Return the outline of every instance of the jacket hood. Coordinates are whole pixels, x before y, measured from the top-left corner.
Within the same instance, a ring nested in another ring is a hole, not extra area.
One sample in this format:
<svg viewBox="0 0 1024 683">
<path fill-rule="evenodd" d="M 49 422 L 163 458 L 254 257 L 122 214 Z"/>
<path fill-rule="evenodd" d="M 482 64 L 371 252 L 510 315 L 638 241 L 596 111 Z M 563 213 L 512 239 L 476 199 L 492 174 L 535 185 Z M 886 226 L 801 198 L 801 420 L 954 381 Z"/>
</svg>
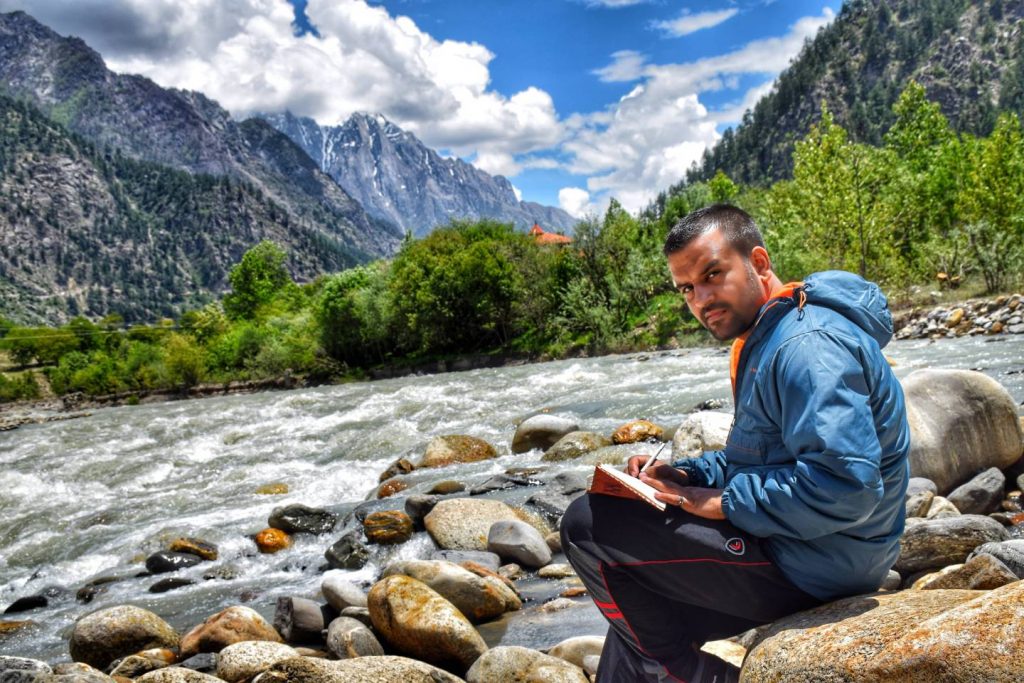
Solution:
<svg viewBox="0 0 1024 683">
<path fill-rule="evenodd" d="M 861 328 L 877 342 L 880 348 L 884 348 L 891 339 L 893 334 L 892 316 L 889 310 L 886 298 L 877 285 L 855 274 L 843 271 L 825 271 L 809 275 L 804 281 L 803 290 L 806 294 L 808 303 L 829 308 L 839 313 Z"/>
</svg>

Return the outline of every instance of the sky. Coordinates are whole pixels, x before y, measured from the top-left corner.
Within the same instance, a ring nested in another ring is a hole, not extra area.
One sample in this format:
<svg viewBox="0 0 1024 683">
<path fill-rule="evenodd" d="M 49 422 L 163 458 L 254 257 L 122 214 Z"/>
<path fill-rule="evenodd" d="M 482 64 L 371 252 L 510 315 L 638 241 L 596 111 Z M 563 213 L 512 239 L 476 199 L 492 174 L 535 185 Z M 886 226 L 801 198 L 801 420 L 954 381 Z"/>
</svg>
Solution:
<svg viewBox="0 0 1024 683">
<path fill-rule="evenodd" d="M 687 169 L 766 92 L 807 40 L 836 16 L 842 0 L 175 0 L 0 0 L 0 11 L 24 10 L 61 34 L 82 37 L 117 72 L 143 74 L 162 86 L 198 90 L 221 103 L 239 120 L 257 112 L 291 112 L 331 126 L 342 123 L 354 112 L 380 113 L 446 156 L 457 156 L 490 173 L 507 176 L 524 199 L 561 207 L 577 217 L 602 212 L 613 197 L 632 212 L 640 210 L 659 192 L 683 178 Z"/>
</svg>

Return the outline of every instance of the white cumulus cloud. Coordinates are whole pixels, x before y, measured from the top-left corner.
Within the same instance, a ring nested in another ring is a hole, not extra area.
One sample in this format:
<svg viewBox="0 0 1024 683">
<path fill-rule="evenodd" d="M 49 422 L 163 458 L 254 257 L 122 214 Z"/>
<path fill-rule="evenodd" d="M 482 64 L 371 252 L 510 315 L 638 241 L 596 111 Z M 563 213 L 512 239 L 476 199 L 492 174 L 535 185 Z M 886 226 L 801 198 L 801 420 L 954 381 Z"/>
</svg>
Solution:
<svg viewBox="0 0 1024 683">
<path fill-rule="evenodd" d="M 656 22 L 655 27 L 662 30 L 671 36 L 680 37 L 705 29 L 711 28 L 724 22 L 736 15 L 740 11 L 736 8 L 724 9 L 726 10 L 704 12 L 692 14 L 687 9 L 677 18 L 672 20 Z"/>
<path fill-rule="evenodd" d="M 559 206 L 565 211 L 575 218 L 581 219 L 590 214 L 595 213 L 595 207 L 590 203 L 591 195 L 587 190 L 576 187 L 564 187 L 559 190 L 558 194 Z"/>
</svg>

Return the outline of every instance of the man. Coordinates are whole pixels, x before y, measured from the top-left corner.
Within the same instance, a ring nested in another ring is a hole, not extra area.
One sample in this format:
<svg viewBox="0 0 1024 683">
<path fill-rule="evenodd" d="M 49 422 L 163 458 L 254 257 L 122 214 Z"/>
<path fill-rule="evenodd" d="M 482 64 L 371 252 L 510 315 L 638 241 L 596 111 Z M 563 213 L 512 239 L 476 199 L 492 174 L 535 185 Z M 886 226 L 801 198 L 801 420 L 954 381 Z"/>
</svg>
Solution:
<svg viewBox="0 0 1024 683">
<path fill-rule="evenodd" d="M 804 283 L 783 284 L 775 274 L 760 234 L 750 216 L 733 206 L 715 205 L 690 214 L 671 229 L 664 248 L 672 278 L 694 316 L 719 340 L 733 339 L 731 371 L 735 404 L 734 422 L 725 449 L 672 464 L 654 464 L 639 477 L 659 490 L 657 497 L 670 505 L 664 514 L 641 501 L 591 494 L 576 500 L 562 519 L 562 547 L 610 625 L 598 673 L 598 682 L 673 681 L 724 683 L 738 679 L 738 669 L 698 650 L 704 642 L 732 635 L 838 597 L 877 590 L 896 559 L 904 522 L 903 501 L 909 476 L 909 434 L 902 392 L 881 351 L 893 333 L 885 299 L 876 286 L 850 273 L 832 272 L 810 275 Z M 626 470 L 636 477 L 648 456 L 632 457 Z"/>
</svg>

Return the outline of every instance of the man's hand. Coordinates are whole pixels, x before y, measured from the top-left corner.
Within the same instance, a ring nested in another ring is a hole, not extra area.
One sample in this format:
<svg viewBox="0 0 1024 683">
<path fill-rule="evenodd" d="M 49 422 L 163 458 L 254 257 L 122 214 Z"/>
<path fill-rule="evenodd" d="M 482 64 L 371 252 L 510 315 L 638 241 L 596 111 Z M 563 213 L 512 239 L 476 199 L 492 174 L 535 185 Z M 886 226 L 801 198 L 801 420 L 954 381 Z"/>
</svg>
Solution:
<svg viewBox="0 0 1024 683">
<path fill-rule="evenodd" d="M 628 461 L 627 472 L 638 478 L 657 490 L 656 498 L 670 505 L 677 506 L 697 516 L 709 519 L 725 520 L 721 500 L 722 490 L 689 486 L 688 476 L 683 472 L 667 464 L 657 463 L 640 475 L 639 470 L 649 456 L 636 456 Z"/>
<path fill-rule="evenodd" d="M 645 473 L 645 475 L 660 471 L 660 477 L 670 481 L 674 481 L 684 486 L 688 485 L 688 477 L 686 473 L 673 467 L 665 462 L 659 462 L 651 466 Z M 626 469 L 626 473 L 635 478 L 639 477 L 640 471 L 646 463 L 653 456 L 643 455 L 637 455 L 629 458 Z"/>
</svg>

